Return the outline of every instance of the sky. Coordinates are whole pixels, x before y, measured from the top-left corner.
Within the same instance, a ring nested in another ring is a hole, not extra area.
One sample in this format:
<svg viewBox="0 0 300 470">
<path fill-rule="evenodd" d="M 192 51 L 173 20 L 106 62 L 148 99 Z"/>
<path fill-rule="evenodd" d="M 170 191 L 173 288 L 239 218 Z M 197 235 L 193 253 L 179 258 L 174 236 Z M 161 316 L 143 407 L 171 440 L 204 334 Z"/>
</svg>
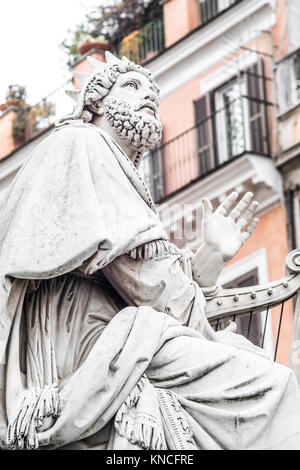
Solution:
<svg viewBox="0 0 300 470">
<path fill-rule="evenodd" d="M 35 104 L 65 82 L 71 75 L 67 65 L 67 58 L 58 45 L 68 36 L 68 29 L 73 29 L 84 20 L 85 14 L 101 3 L 101 0 L 0 0 L 0 103 L 4 102 L 7 89 L 9 84 L 18 84 L 26 87 L 27 93 L 27 100 L 29 104 Z"/>
</svg>

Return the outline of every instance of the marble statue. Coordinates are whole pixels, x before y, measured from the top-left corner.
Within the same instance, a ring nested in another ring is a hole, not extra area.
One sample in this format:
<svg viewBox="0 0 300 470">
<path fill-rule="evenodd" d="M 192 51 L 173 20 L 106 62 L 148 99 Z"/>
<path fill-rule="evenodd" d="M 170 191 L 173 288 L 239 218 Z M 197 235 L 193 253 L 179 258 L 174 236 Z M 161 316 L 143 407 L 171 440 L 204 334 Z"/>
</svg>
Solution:
<svg viewBox="0 0 300 470">
<path fill-rule="evenodd" d="M 150 194 L 138 170 L 143 152 L 160 142 L 162 130 L 158 112 L 159 90 L 150 72 L 122 57 L 121 61 L 107 52 L 105 64 L 91 59 L 93 74 L 83 78 L 82 90 L 70 92 L 76 100 L 74 111 L 59 122 L 51 134 L 36 149 L 16 177 L 1 208 L 0 281 L 0 349 L 1 359 L 0 448 L 85 449 L 300 449 L 300 393 L 292 370 L 270 361 L 262 350 L 234 332 L 232 326 L 216 334 L 205 317 L 205 289 L 215 284 L 222 269 L 253 232 L 258 221 L 255 216 L 257 204 L 249 192 L 237 204 L 237 193 L 230 194 L 214 213 L 208 200 L 203 200 L 203 218 L 200 249 L 195 253 L 180 250 L 169 242 Z"/>
</svg>

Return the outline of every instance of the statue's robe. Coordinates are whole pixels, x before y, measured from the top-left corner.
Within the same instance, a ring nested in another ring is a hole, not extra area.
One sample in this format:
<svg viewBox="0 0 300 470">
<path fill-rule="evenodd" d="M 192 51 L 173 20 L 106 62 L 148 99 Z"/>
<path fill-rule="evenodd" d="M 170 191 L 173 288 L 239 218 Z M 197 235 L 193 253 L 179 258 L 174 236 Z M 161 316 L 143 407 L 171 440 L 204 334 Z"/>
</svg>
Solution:
<svg viewBox="0 0 300 470">
<path fill-rule="evenodd" d="M 193 281 L 185 255 L 167 242 L 152 201 L 135 168 L 118 146 L 104 133 L 93 126 L 77 122 L 63 125 L 41 144 L 17 177 L 2 207 L 0 266 L 2 279 L 0 337 L 4 361 L 1 367 L 0 434 L 2 448 L 8 445 L 51 448 L 154 449 L 300 449 L 300 393 L 291 370 L 256 355 L 257 349 L 233 334 L 227 335 L 238 347 L 221 344 L 227 337 L 214 333 L 205 317 L 205 301 L 199 286 Z M 55 416 L 47 430 L 47 414 Z"/>
</svg>

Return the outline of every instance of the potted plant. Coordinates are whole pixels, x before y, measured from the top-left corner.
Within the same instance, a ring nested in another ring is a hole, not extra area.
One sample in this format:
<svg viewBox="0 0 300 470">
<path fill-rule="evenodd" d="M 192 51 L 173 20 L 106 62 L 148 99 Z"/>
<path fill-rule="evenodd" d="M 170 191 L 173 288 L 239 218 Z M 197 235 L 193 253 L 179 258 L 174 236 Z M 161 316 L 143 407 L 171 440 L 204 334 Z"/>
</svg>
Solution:
<svg viewBox="0 0 300 470">
<path fill-rule="evenodd" d="M 110 50 L 111 48 L 106 39 L 103 35 L 96 37 L 92 37 L 91 35 L 87 35 L 83 37 L 84 38 L 80 42 L 77 47 L 77 52 L 82 55 L 86 54 L 88 52 L 92 49 L 95 49 L 103 51 Z"/>
<path fill-rule="evenodd" d="M 35 105 L 31 107 L 28 112 L 27 119 L 29 125 L 32 129 L 33 133 L 37 131 L 50 125 L 51 119 L 55 113 L 55 105 L 46 99 L 45 99 Z"/>
<path fill-rule="evenodd" d="M 5 103 L 1 104 L 0 107 L 0 111 L 4 111 L 6 109 L 11 106 L 22 107 L 25 102 L 26 96 L 26 91 L 25 87 L 16 84 L 8 86 L 8 90 L 6 95 L 6 99 Z"/>
</svg>

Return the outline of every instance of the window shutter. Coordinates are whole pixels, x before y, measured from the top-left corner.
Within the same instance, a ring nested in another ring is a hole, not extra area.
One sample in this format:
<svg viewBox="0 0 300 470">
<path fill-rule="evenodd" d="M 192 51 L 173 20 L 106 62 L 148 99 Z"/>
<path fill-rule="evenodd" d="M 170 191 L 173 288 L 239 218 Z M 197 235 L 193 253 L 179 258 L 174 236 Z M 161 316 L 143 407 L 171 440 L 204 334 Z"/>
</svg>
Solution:
<svg viewBox="0 0 300 470">
<path fill-rule="evenodd" d="M 151 151 L 152 159 L 152 164 L 153 186 L 153 194 L 154 202 L 160 201 L 164 196 L 164 172 L 162 152 L 161 148 L 156 148 Z"/>
<path fill-rule="evenodd" d="M 194 102 L 195 121 L 196 127 L 195 127 L 197 146 L 198 161 L 199 171 L 199 175 L 206 174 L 213 166 L 213 142 L 212 121 L 210 115 L 210 109 L 209 94 L 202 97 Z"/>
<path fill-rule="evenodd" d="M 257 153 L 268 154 L 270 153 L 268 136 L 266 105 L 260 101 L 266 100 L 265 85 L 264 64 L 262 60 L 260 60 L 252 66 L 246 71 L 247 83 L 247 94 L 250 99 L 248 100 L 249 112 L 250 143 L 252 151 Z"/>
<path fill-rule="evenodd" d="M 162 152 L 160 148 L 156 148 L 146 152 L 143 157 L 140 167 L 140 172 L 153 198 L 154 202 L 158 202 L 163 198 L 164 194 L 164 187 L 163 180 L 164 176 L 163 173 Z"/>
<path fill-rule="evenodd" d="M 154 195 L 154 189 L 153 172 L 153 168 L 152 155 L 151 154 L 148 150 L 143 156 L 139 169 L 140 173 L 142 176 L 144 181 L 152 196 Z"/>
<path fill-rule="evenodd" d="M 229 7 L 235 3 L 235 0 L 200 0 L 200 16 L 201 24 L 205 23 L 216 16 L 221 12 Z"/>
<path fill-rule="evenodd" d="M 298 81 L 300 80 L 300 52 L 297 52 L 293 57 L 293 62 L 295 74 L 295 78 L 297 82 Z"/>
<path fill-rule="evenodd" d="M 237 325 L 237 333 L 242 335 L 249 339 L 253 343 L 258 346 L 261 346 L 262 338 L 261 312 L 257 313 L 249 314 L 241 317 L 237 317 L 235 320 Z M 223 288 L 238 288 L 257 285 L 258 283 L 258 274 L 257 267 L 249 272 L 242 276 L 224 285 L 223 284 Z"/>
<path fill-rule="evenodd" d="M 217 15 L 219 11 L 218 4 L 218 0 L 200 0 L 200 18 L 201 24 L 205 23 L 216 16 Z"/>
</svg>

